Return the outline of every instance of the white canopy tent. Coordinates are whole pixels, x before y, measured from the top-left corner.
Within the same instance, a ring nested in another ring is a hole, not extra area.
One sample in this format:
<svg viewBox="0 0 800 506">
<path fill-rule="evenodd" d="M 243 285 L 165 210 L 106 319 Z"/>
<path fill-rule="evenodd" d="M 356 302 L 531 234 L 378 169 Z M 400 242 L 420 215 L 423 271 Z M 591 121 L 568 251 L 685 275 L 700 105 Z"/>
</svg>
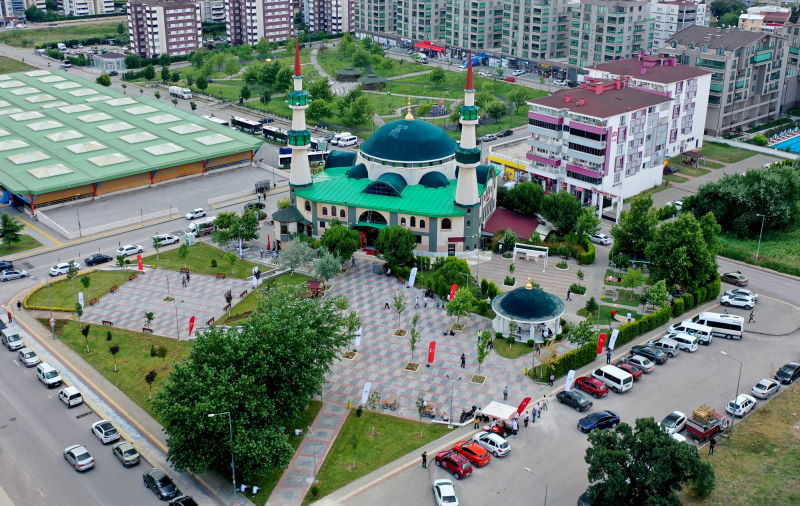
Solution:
<svg viewBox="0 0 800 506">
<path fill-rule="evenodd" d="M 517 410 L 515 407 L 494 401 L 492 401 L 481 410 L 482 414 L 492 418 L 503 420 L 509 420 Z"/>
</svg>

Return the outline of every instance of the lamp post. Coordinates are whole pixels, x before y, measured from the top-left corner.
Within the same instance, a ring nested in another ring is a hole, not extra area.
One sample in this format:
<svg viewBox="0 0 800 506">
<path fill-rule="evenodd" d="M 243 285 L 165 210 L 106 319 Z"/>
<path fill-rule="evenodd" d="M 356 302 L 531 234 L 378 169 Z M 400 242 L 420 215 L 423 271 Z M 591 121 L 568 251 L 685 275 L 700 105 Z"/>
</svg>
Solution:
<svg viewBox="0 0 800 506">
<path fill-rule="evenodd" d="M 739 363 L 739 371 L 737 381 L 736 391 L 733 400 L 735 405 L 739 394 L 742 367 L 743 363 L 739 360 L 733 357 L 723 350 L 720 352 L 725 356 Z M 736 415 L 735 416 L 735 412 L 732 417 L 731 426 L 731 435 L 733 435 Z"/>
<path fill-rule="evenodd" d="M 757 263 L 759 257 L 760 249 L 760 244 L 763 232 L 763 231 L 765 216 L 764 214 L 758 214 L 758 213 L 755 215 L 762 218 L 761 223 L 758 242 L 757 249 L 755 257 L 755 262 Z"/>
<path fill-rule="evenodd" d="M 228 410 L 227 412 L 211 413 L 207 415 L 210 419 L 211 418 L 222 415 L 227 415 L 229 423 L 229 435 L 230 441 L 231 461 L 230 465 L 232 473 L 232 480 L 233 492 L 235 496 L 237 492 L 235 473 L 234 447 L 233 446 L 233 435 L 231 414 Z"/>
<path fill-rule="evenodd" d="M 450 414 L 448 422 L 448 428 L 453 428 L 453 400 L 454 386 L 455 382 L 460 381 L 462 379 L 460 376 L 456 379 L 447 374 L 446 377 L 450 380 L 451 384 L 450 407 Z"/>
<path fill-rule="evenodd" d="M 546 482 L 537 476 L 531 469 L 527 467 L 523 467 L 524 468 L 522 469 L 530 474 L 537 480 L 545 486 L 544 502 L 544 506 L 547 506 L 548 492 L 548 486 L 547 482 Z"/>
</svg>

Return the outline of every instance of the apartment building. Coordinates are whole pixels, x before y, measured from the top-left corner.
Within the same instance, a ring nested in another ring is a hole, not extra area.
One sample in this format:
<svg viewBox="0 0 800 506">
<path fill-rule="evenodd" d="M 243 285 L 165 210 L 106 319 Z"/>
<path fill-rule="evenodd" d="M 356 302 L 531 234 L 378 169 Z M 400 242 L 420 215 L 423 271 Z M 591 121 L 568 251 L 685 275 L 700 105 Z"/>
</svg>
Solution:
<svg viewBox="0 0 800 506">
<path fill-rule="evenodd" d="M 766 5 L 748 8 L 747 12 L 740 14 L 738 27 L 743 30 L 752 31 L 764 31 L 781 33 L 785 33 L 785 28 L 790 22 L 791 12 L 791 8 L 772 5 Z"/>
<path fill-rule="evenodd" d="M 570 44 L 568 52 L 568 63 L 584 67 L 593 64 L 632 56 L 643 50 L 649 51 L 653 48 L 654 34 L 654 23 L 650 15 L 650 4 L 645 0 L 580 0 L 580 4 L 572 6 L 570 21 Z"/>
<path fill-rule="evenodd" d="M 701 68 L 678 64 L 676 57 L 651 56 L 642 54 L 635 58 L 616 60 L 587 68 L 590 77 L 608 80 L 627 78 L 628 87 L 661 95 L 670 98 L 670 124 L 665 153 L 668 158 L 689 150 L 702 147 L 711 78 L 712 72 Z"/>
<path fill-rule="evenodd" d="M 672 0 L 668 1 L 656 1 L 651 4 L 651 14 L 654 20 L 654 47 L 657 48 L 661 46 L 676 33 L 691 25 L 708 26 L 710 13 L 707 4 L 684 0 Z"/>
<path fill-rule="evenodd" d="M 203 0 L 200 2 L 201 8 L 201 19 L 203 23 L 225 23 L 225 17 L 224 0 Z"/>
<path fill-rule="evenodd" d="M 177 55 L 184 55 L 196 50 L 202 46 L 201 6 L 198 2 L 179 0 L 131 0 L 128 4 L 127 14 L 130 42 L 132 50 L 141 56 L 149 58 L 158 56 L 162 54 Z"/>
<path fill-rule="evenodd" d="M 440 0 L 394 0 L 393 4 L 395 20 L 394 24 L 397 35 L 403 39 L 415 41 L 424 40 L 440 40 L 444 32 L 443 26 L 446 1 Z"/>
<path fill-rule="evenodd" d="M 63 0 L 63 6 L 64 14 L 68 16 L 80 16 L 104 14 L 109 14 L 114 12 L 114 4 L 113 0 Z"/>
<path fill-rule="evenodd" d="M 660 51 L 663 55 L 677 57 L 677 62 L 712 71 L 705 134 L 719 136 L 746 129 L 775 119 L 779 116 L 784 96 L 784 80 L 787 73 L 787 64 L 789 53 L 789 44 L 785 36 L 762 32 L 753 32 L 727 28 L 711 28 L 694 25 L 685 29 L 670 38 Z"/>
<path fill-rule="evenodd" d="M 225 13 L 227 28 L 227 41 L 232 44 L 256 44 L 262 37 L 271 42 L 279 42 L 287 39 L 294 33 L 293 22 L 293 7 L 290 0 L 225 0 Z"/>
<path fill-rule="evenodd" d="M 392 38 L 395 34 L 395 15 L 394 17 L 395 5 L 394 0 L 354 0 L 353 8 L 356 33 L 372 36 L 382 42 L 388 43 L 388 37 Z"/>
<path fill-rule="evenodd" d="M 501 49 L 504 27 L 504 7 L 506 2 L 502 0 L 462 1 L 446 1 L 443 35 L 443 42 L 447 45 L 476 52 Z"/>
<path fill-rule="evenodd" d="M 341 33 L 350 32 L 354 26 L 354 0 L 304 0 L 302 10 L 304 22 L 312 32 L 323 31 L 329 33 Z"/>
<path fill-rule="evenodd" d="M 510 0 L 503 2 L 502 37 L 502 52 L 512 58 L 531 60 L 550 60 L 566 58 L 569 44 L 569 33 L 568 29 L 570 21 L 569 0 Z"/>
</svg>

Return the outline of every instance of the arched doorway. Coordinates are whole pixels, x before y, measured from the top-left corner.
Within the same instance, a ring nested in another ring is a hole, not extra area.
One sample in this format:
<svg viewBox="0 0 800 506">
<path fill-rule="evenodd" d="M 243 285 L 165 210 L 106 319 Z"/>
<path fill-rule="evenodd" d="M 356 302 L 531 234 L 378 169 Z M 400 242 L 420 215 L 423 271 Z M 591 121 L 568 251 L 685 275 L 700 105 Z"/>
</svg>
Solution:
<svg viewBox="0 0 800 506">
<path fill-rule="evenodd" d="M 381 213 L 377 211 L 369 210 L 360 215 L 357 223 L 353 228 L 357 230 L 361 233 L 361 239 L 362 247 L 373 247 L 374 244 L 380 230 L 388 226 L 388 223 L 385 216 Z"/>
</svg>

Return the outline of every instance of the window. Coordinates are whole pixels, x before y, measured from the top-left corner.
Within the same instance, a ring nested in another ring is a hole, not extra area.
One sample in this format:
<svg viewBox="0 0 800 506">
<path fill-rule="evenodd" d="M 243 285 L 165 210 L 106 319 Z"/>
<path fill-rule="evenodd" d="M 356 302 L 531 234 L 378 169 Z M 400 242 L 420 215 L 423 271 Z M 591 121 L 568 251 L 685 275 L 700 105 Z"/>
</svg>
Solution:
<svg viewBox="0 0 800 506">
<path fill-rule="evenodd" d="M 345 218 L 345 213 L 344 209 L 340 209 L 339 212 L 339 217 L 341 218 Z"/>
<path fill-rule="evenodd" d="M 320 225 L 319 223 L 320 228 L 325 228 L 326 224 L 326 222 L 324 221 L 320 221 Z"/>
<path fill-rule="evenodd" d="M 406 226 L 406 219 L 404 216 L 402 219 L 401 217 L 400 224 L 402 226 Z"/>
<path fill-rule="evenodd" d="M 336 210 L 336 206 L 332 206 L 331 209 L 331 216 L 335 217 L 337 213 Z"/>
<path fill-rule="evenodd" d="M 447 218 L 444 218 L 441 223 L 441 226 L 442 230 L 451 230 L 452 227 L 451 220 Z"/>
<path fill-rule="evenodd" d="M 328 214 L 328 209 L 327 207 L 323 207 L 322 210 L 322 214 L 323 216 L 327 216 Z"/>
<path fill-rule="evenodd" d="M 304 204 L 305 211 L 311 211 L 311 205 L 310 201 L 305 201 L 305 206 Z"/>
<path fill-rule="evenodd" d="M 412 227 L 416 227 L 416 219 L 415 217 L 411 217 L 410 220 L 410 226 Z"/>
<path fill-rule="evenodd" d="M 426 224 L 425 220 L 421 219 L 420 219 L 419 223 L 419 227 L 424 229 L 425 227 L 426 229 Z"/>
</svg>

